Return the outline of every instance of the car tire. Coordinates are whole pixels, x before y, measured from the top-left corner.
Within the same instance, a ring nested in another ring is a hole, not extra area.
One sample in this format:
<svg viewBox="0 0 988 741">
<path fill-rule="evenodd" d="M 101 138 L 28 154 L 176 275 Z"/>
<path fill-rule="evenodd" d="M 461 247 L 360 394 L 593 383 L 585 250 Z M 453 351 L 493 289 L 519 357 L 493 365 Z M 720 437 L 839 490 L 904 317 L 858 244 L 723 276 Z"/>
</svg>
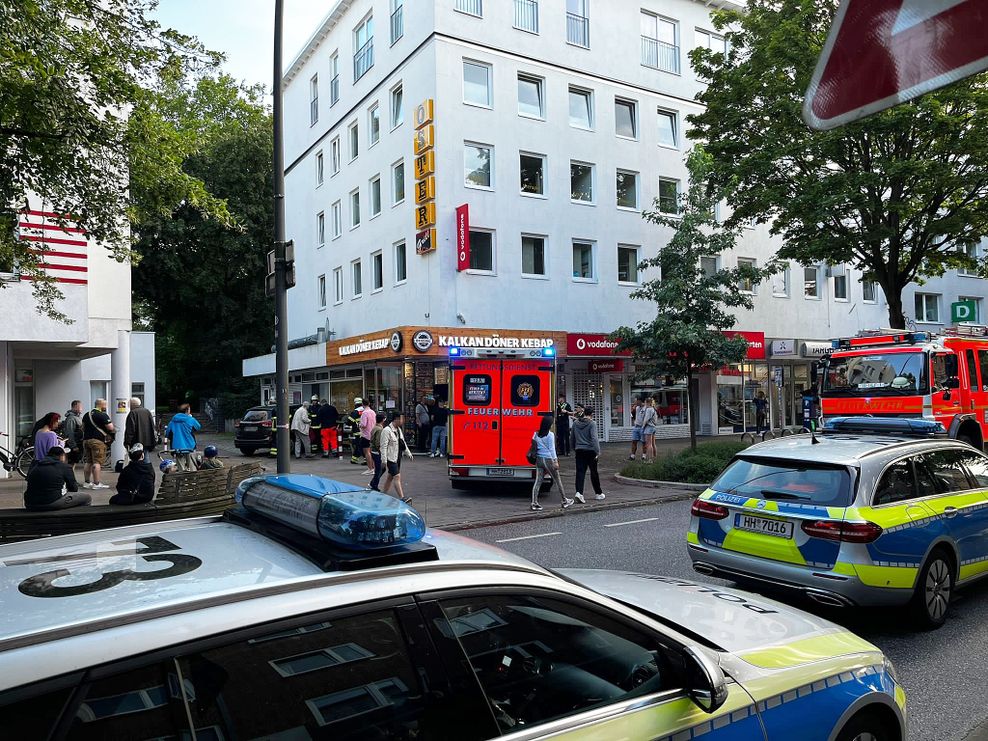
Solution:
<svg viewBox="0 0 988 741">
<path fill-rule="evenodd" d="M 910 606 L 914 620 L 919 628 L 925 630 L 936 629 L 943 625 L 947 617 L 955 580 L 953 563 L 948 553 L 941 548 L 933 551 L 920 571 L 912 601 Z"/>
<path fill-rule="evenodd" d="M 245 447 L 243 448 L 239 448 L 240 452 L 245 456 L 249 457 L 254 455 L 257 449 L 254 448 Z"/>
<path fill-rule="evenodd" d="M 894 729 L 888 728 L 886 723 L 878 713 L 866 710 L 858 713 L 843 727 L 836 737 L 836 741 L 891 741 L 899 736 Z"/>
</svg>

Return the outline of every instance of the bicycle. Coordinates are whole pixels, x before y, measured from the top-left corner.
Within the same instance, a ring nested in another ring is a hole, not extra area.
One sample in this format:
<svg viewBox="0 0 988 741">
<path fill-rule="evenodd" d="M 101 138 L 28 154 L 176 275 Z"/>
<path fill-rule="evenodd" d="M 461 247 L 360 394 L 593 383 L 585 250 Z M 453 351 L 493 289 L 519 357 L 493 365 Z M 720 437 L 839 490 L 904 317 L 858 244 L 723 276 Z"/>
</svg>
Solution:
<svg viewBox="0 0 988 741">
<path fill-rule="evenodd" d="M 24 436 L 19 442 L 13 452 L 0 444 L 0 464 L 7 472 L 14 471 L 25 479 L 31 464 L 34 460 L 34 447 L 30 442 L 29 436 Z M 9 437 L 6 433 L 0 431 L 0 438 Z"/>
</svg>

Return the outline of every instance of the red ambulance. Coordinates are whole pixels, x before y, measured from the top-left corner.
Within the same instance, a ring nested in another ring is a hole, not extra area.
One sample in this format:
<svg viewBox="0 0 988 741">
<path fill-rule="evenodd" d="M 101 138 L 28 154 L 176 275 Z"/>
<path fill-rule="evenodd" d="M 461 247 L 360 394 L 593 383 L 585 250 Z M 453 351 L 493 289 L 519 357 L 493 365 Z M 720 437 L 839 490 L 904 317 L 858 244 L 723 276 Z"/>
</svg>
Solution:
<svg viewBox="0 0 988 741">
<path fill-rule="evenodd" d="M 450 415 L 448 425 L 449 447 L 448 472 L 453 488 L 467 488 L 471 483 L 485 481 L 516 483 L 534 483 L 535 469 L 526 459 L 532 437 L 539 427 L 543 417 L 553 416 L 555 408 L 555 347 L 521 349 L 450 347 Z"/>
</svg>

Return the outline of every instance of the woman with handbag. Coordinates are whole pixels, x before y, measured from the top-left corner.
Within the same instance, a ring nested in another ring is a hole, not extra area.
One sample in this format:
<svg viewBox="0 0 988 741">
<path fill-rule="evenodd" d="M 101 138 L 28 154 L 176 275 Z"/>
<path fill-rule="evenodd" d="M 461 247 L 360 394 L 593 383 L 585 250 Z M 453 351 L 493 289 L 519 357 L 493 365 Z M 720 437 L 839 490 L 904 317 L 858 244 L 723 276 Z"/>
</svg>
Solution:
<svg viewBox="0 0 988 741">
<path fill-rule="evenodd" d="M 413 457 L 406 443 L 402 430 L 404 422 L 404 415 L 399 411 L 391 413 L 388 425 L 382 429 L 380 446 L 382 462 L 385 466 L 388 475 L 380 491 L 387 494 L 393 483 L 401 502 L 410 503 L 412 498 L 405 496 L 400 476 L 401 457 L 406 457 L 411 461 Z"/>
<path fill-rule="evenodd" d="M 539 492 L 545 475 L 550 476 L 552 483 L 558 486 L 560 492 L 562 509 L 566 509 L 573 504 L 573 500 L 566 497 L 559 473 L 559 465 L 556 451 L 555 438 L 552 428 L 553 420 L 550 415 L 542 418 L 539 430 L 533 436 L 528 457 L 535 456 L 536 474 L 532 492 L 531 511 L 539 511 L 544 508 L 538 503 Z"/>
</svg>

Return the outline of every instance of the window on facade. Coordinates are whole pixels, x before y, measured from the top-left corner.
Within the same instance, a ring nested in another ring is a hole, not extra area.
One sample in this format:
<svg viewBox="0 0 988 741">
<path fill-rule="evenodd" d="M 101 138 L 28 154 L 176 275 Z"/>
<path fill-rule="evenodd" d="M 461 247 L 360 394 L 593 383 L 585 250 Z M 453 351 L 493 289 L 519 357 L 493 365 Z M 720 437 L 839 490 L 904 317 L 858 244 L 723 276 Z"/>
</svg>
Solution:
<svg viewBox="0 0 988 741">
<path fill-rule="evenodd" d="M 464 146 L 465 185 L 473 187 L 486 188 L 493 188 L 493 146 L 466 142 Z"/>
<path fill-rule="evenodd" d="M 566 0 L 567 15 L 566 19 L 567 25 L 567 43 L 582 47 L 589 48 L 589 0 Z"/>
<path fill-rule="evenodd" d="M 359 154 L 359 125 L 355 122 L 350 125 L 348 130 L 350 153 L 350 159 L 351 161 L 357 158 Z"/>
<path fill-rule="evenodd" d="M 773 296 L 784 297 L 789 296 L 790 286 L 790 269 L 787 265 L 783 270 L 773 275 L 771 280 L 772 284 Z"/>
<path fill-rule="evenodd" d="M 354 64 L 354 82 L 360 79 L 374 64 L 373 33 L 373 16 L 369 15 L 353 30 Z"/>
<path fill-rule="evenodd" d="M 394 246 L 395 282 L 400 284 L 407 280 L 406 245 L 405 241 L 398 241 Z"/>
<path fill-rule="evenodd" d="M 700 29 L 696 29 L 695 34 L 696 47 L 707 48 L 715 52 L 726 53 L 727 49 L 727 42 L 724 36 Z"/>
<path fill-rule="evenodd" d="M 542 119 L 545 117 L 544 84 L 543 78 L 522 74 L 518 74 L 518 96 L 519 114 L 524 116 Z"/>
<path fill-rule="evenodd" d="M 624 138 L 637 139 L 638 134 L 637 127 L 637 103 L 634 101 L 619 99 L 615 98 L 615 119 L 616 135 Z"/>
<path fill-rule="evenodd" d="M 619 169 L 616 172 L 616 204 L 620 208 L 638 209 L 638 173 Z"/>
<path fill-rule="evenodd" d="M 658 189 L 658 201 L 659 211 L 664 214 L 674 215 L 679 213 L 679 180 L 666 178 L 659 178 Z"/>
<path fill-rule="evenodd" d="M 372 265 L 372 290 L 378 290 L 383 288 L 383 253 L 379 251 L 371 255 Z"/>
<path fill-rule="evenodd" d="M 391 0 L 390 38 L 393 46 L 403 35 L 403 0 Z"/>
<path fill-rule="evenodd" d="M 539 32 L 539 5 L 538 0 L 514 0 L 514 28 L 536 34 Z"/>
<path fill-rule="evenodd" d="M 915 310 L 915 318 L 917 322 L 939 323 L 940 319 L 939 312 L 939 295 L 927 293 L 916 293 L 914 298 Z"/>
<path fill-rule="evenodd" d="M 360 199 L 359 190 L 354 190 L 350 195 L 351 227 L 352 228 L 359 226 L 361 221 L 360 208 Z"/>
<path fill-rule="evenodd" d="M 664 146 L 671 147 L 678 147 L 678 130 L 677 113 L 660 109 L 658 111 L 659 139 L 659 143 Z"/>
<path fill-rule="evenodd" d="M 676 22 L 642 10 L 641 15 L 641 64 L 647 67 L 676 74 L 680 71 L 678 38 L 678 30 Z"/>
<path fill-rule="evenodd" d="M 639 248 L 635 246 L 618 245 L 618 281 L 622 283 L 629 283 L 638 284 L 638 279 Z"/>
<path fill-rule="evenodd" d="M 455 9 L 458 11 L 479 17 L 483 17 L 483 0 L 455 0 Z"/>
<path fill-rule="evenodd" d="M 326 284 L 326 277 L 324 273 L 318 277 L 317 285 L 318 303 L 320 309 L 325 309 L 327 305 Z"/>
<path fill-rule="evenodd" d="M 316 219 L 316 240 L 317 246 L 322 247 L 325 243 L 325 217 L 324 212 L 318 212 Z"/>
<path fill-rule="evenodd" d="M 392 165 L 392 202 L 395 206 L 405 200 L 405 185 L 404 162 L 400 161 Z"/>
<path fill-rule="evenodd" d="M 340 172 L 341 164 L 341 145 L 339 137 L 335 137 L 331 142 L 331 174 L 335 175 Z"/>
<path fill-rule="evenodd" d="M 579 88 L 569 87 L 569 113 L 570 125 L 574 127 L 592 130 L 593 126 L 593 97 L 591 91 Z"/>
<path fill-rule="evenodd" d="M 739 288 L 746 293 L 755 293 L 755 283 L 749 278 L 742 278 L 740 281 Z M 756 260 L 752 258 L 747 258 L 739 257 L 737 261 L 739 268 L 756 268 Z"/>
<path fill-rule="evenodd" d="M 338 200 L 331 205 L 331 220 L 332 236 L 334 239 L 340 237 L 342 233 L 342 208 L 341 201 Z"/>
<path fill-rule="evenodd" d="M 866 280 L 862 282 L 862 289 L 863 301 L 869 303 L 876 303 L 877 299 L 876 282 Z"/>
<path fill-rule="evenodd" d="M 352 293 L 353 297 L 358 297 L 362 295 L 362 268 L 360 260 L 356 260 L 351 263 L 352 281 Z"/>
<path fill-rule="evenodd" d="M 587 163 L 571 162 L 571 201 L 592 203 L 594 199 L 593 191 L 594 169 L 594 165 Z"/>
<path fill-rule="evenodd" d="M 808 266 L 803 268 L 804 278 L 804 297 L 809 298 L 820 298 L 819 279 L 819 266 Z"/>
<path fill-rule="evenodd" d="M 403 123 L 403 89 L 402 85 L 398 85 L 391 90 L 390 97 L 390 123 L 392 129 L 396 128 Z"/>
<path fill-rule="evenodd" d="M 472 61 L 464 60 L 463 68 L 464 103 L 486 107 L 492 107 L 492 67 L 487 64 Z"/>
<path fill-rule="evenodd" d="M 376 176 L 369 181 L 369 194 L 370 216 L 372 218 L 380 214 L 381 210 L 381 185 L 380 176 Z"/>
<path fill-rule="evenodd" d="M 344 289 L 343 270 L 341 266 L 334 269 L 334 287 L 335 295 L 334 300 L 336 304 L 342 303 L 344 296 Z"/>
<path fill-rule="evenodd" d="M 520 189 L 523 194 L 545 195 L 545 181 L 546 159 L 544 155 L 525 153 L 520 153 Z"/>
<path fill-rule="evenodd" d="M 572 245 L 573 267 L 573 279 L 590 281 L 595 280 L 594 249 L 594 243 L 579 241 L 574 241 Z"/>
<path fill-rule="evenodd" d="M 380 113 L 379 106 L 376 104 L 368 110 L 368 128 L 369 146 L 374 146 L 380 139 Z"/>
<path fill-rule="evenodd" d="M 522 235 L 522 274 L 530 276 L 546 276 L 546 270 L 545 237 L 541 236 L 527 235 Z"/>
<path fill-rule="evenodd" d="M 980 262 L 980 245 L 975 242 L 968 242 L 959 246 L 958 251 L 962 254 L 976 263 Z M 959 267 L 957 271 L 960 276 L 979 277 L 979 272 L 976 265 Z"/>
<path fill-rule="evenodd" d="M 324 181 L 324 156 L 322 151 L 319 151 L 316 155 L 315 159 L 316 175 L 316 182 L 317 186 L 322 185 Z"/>
<path fill-rule="evenodd" d="M 470 269 L 480 271 L 493 272 L 495 268 L 494 249 L 494 232 L 469 230 L 470 246 Z"/>
<path fill-rule="evenodd" d="M 837 266 L 834 276 L 834 299 L 840 301 L 844 301 L 848 300 L 848 279 L 846 266 Z"/>
<path fill-rule="evenodd" d="M 709 279 L 716 275 L 719 270 L 719 262 L 717 256 L 702 256 L 700 259 L 700 268 L 705 277 Z"/>
<path fill-rule="evenodd" d="M 318 100 L 319 95 L 318 84 L 318 75 L 314 75 L 310 80 L 310 125 L 317 123 L 319 115 Z"/>
<path fill-rule="evenodd" d="M 338 52 L 334 52 L 330 58 L 330 72 L 331 76 L 330 87 L 330 103 L 331 107 L 339 101 L 340 93 L 339 60 Z"/>
</svg>

